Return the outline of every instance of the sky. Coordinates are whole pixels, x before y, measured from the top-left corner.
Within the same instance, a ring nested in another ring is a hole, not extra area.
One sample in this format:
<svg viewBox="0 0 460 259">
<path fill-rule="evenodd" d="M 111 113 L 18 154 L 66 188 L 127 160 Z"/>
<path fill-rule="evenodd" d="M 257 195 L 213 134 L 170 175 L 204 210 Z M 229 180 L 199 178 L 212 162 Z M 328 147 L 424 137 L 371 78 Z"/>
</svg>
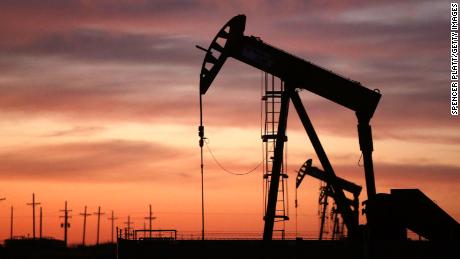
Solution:
<svg viewBox="0 0 460 259">
<path fill-rule="evenodd" d="M 460 151 L 460 119 L 450 115 L 449 92 L 450 5 L 448 1 L 210 1 L 206 0 L 160 1 L 133 0 L 129 1 L 47 0 L 15 1 L 0 1 L 0 196 L 7 199 L 0 202 L 0 239 L 9 238 L 10 207 L 14 206 L 14 236 L 32 236 L 32 209 L 28 205 L 34 192 L 43 209 L 44 235 L 62 239 L 60 225 L 64 202 L 68 201 L 72 216 L 68 240 L 74 244 L 81 242 L 84 205 L 93 213 L 102 206 L 101 241 L 110 241 L 110 222 L 107 218 L 113 209 L 117 218 L 116 225 L 122 227 L 130 214 L 136 228 L 142 228 L 151 203 L 155 217 L 154 228 L 175 229 L 188 238 L 201 230 L 200 163 L 197 128 L 199 122 L 198 99 L 199 75 L 204 54 L 195 45 L 207 47 L 217 32 L 229 19 L 238 14 L 246 14 L 247 20 L 245 34 L 259 37 L 265 42 L 359 82 L 367 88 L 380 90 L 382 98 L 371 122 L 374 136 L 374 161 L 377 192 L 389 192 L 391 188 L 419 188 L 458 221 L 460 217 L 460 167 L 457 163 Z M 220 163 L 232 171 L 245 172 L 260 163 L 262 155 L 260 133 L 260 93 L 261 71 L 229 58 L 204 98 L 204 123 L 209 144 Z M 261 168 L 246 176 L 235 176 L 222 172 L 205 149 L 205 183 L 206 229 L 209 235 L 221 233 L 261 233 L 263 228 L 262 173 Z M 363 169 L 358 162 L 360 158 L 355 116 L 353 112 L 303 90 L 301 97 L 336 172 L 340 176 L 365 187 Z M 310 238 L 316 237 L 318 230 L 318 180 L 306 179 L 298 191 L 299 207 L 296 214 L 293 206 L 296 172 L 307 158 L 312 158 L 315 166 L 319 163 L 295 113 L 291 110 L 288 126 L 288 159 L 290 220 L 286 231 Z M 87 243 L 95 243 L 96 216 L 88 217 Z M 366 200 L 364 188 L 361 200 Z"/>
</svg>

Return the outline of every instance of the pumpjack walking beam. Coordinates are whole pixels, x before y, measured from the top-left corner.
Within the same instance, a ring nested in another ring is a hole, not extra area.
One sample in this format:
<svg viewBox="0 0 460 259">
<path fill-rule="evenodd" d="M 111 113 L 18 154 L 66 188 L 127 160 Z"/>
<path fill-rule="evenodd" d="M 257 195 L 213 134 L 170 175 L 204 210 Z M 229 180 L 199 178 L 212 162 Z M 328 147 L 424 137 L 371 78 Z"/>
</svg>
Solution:
<svg viewBox="0 0 460 259">
<path fill-rule="evenodd" d="M 343 77 L 267 44 L 258 38 L 244 35 L 246 16 L 238 15 L 225 24 L 215 37 L 206 52 L 200 75 L 200 97 L 206 93 L 228 57 L 232 57 L 245 63 L 275 76 L 288 83 L 285 90 L 291 94 L 287 100 L 291 99 L 298 113 L 307 115 L 294 88 L 305 89 L 354 111 L 358 119 L 358 129 L 360 148 L 363 153 L 366 183 L 368 198 L 371 199 L 376 195 L 372 159 L 372 136 L 369 122 L 373 115 L 381 96 L 378 92 L 365 88 L 358 82 Z M 325 172 L 334 172 L 328 160 L 323 158 L 321 163 Z M 266 222 L 264 232 L 272 232 L 273 223 Z M 277 197 L 278 189 L 270 189 L 269 197 Z M 264 233 L 264 240 L 271 240 L 272 233 Z M 310 124 L 307 116 L 300 116 L 308 119 L 302 119 L 303 126 Z M 347 224 L 352 224 L 352 220 L 343 218 Z M 266 217 L 266 221 L 271 221 L 275 218 Z M 277 206 L 267 205 L 271 210 Z M 341 197 L 343 192 L 335 190 Z M 276 183 L 272 183 L 270 187 L 276 187 Z M 265 214 L 274 215 L 273 211 Z M 343 212 L 343 208 L 338 208 Z"/>
<path fill-rule="evenodd" d="M 312 167 L 312 159 L 308 159 L 301 167 L 299 170 L 296 181 L 296 187 L 300 186 L 300 185 L 303 180 L 305 175 L 309 175 L 315 178 L 328 184 L 334 183 L 340 188 L 353 194 L 354 197 L 358 197 L 362 189 L 362 187 L 344 179 L 339 177 L 332 178 L 330 174 L 327 173 L 316 167 Z"/>
</svg>

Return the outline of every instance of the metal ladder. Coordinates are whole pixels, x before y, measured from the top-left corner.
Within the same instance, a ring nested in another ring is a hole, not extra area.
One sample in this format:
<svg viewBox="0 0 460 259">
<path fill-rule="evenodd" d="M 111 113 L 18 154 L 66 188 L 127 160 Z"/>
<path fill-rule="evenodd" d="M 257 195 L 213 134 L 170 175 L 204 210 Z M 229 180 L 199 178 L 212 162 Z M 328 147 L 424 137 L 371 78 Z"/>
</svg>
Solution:
<svg viewBox="0 0 460 259">
<path fill-rule="evenodd" d="M 266 213 L 268 198 L 268 192 L 272 177 L 272 169 L 274 158 L 274 154 L 276 143 L 278 124 L 281 102 L 281 97 L 284 90 L 284 83 L 280 80 L 275 80 L 275 76 L 264 73 L 262 84 L 262 107 L 264 116 L 263 119 L 264 120 L 262 132 L 262 137 L 264 149 L 263 177 L 264 181 L 264 218 Z M 289 212 L 287 204 L 287 180 L 288 176 L 286 170 L 287 164 L 286 149 L 286 145 L 284 145 L 283 156 L 278 193 L 275 216 L 274 237 L 279 237 L 284 240 L 285 234 L 285 221 L 289 220 Z M 287 143 L 287 137 L 283 140 Z"/>
</svg>

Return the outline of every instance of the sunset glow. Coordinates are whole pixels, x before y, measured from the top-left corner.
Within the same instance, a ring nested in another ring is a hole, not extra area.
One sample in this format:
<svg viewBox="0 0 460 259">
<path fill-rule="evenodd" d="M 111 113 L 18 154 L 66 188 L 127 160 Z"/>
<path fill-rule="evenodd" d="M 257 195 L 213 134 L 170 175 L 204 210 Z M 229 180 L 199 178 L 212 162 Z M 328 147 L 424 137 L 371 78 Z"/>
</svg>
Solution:
<svg viewBox="0 0 460 259">
<path fill-rule="evenodd" d="M 142 0 L 126 1 L 0 1 L 0 197 L 7 197 L 0 204 L 0 241 L 10 237 L 10 207 L 14 206 L 14 236 L 32 236 L 32 209 L 28 205 L 34 192 L 43 209 L 44 235 L 62 239 L 61 212 L 67 200 L 72 213 L 69 243 L 81 243 L 84 205 L 92 213 L 102 206 L 101 242 L 110 242 L 110 211 L 115 211 L 116 226 L 122 227 L 130 214 L 137 229 L 143 227 L 150 203 L 156 218 L 153 223 L 156 229 L 177 229 L 184 236 L 198 235 L 201 228 L 200 158 L 197 127 L 199 122 L 198 99 L 199 75 L 204 54 L 195 45 L 207 47 L 221 26 L 233 16 L 243 13 L 247 16 L 246 34 L 261 37 L 263 41 L 359 82 L 367 88 L 380 90 L 382 98 L 371 122 L 374 138 L 374 161 L 377 192 L 388 192 L 392 188 L 419 188 L 459 222 L 460 218 L 460 167 L 458 163 L 460 152 L 460 119 L 449 114 L 449 2 L 445 1 L 322 1 L 146 1 Z M 230 170 L 244 172 L 256 166 L 262 160 L 260 124 L 261 71 L 229 58 L 204 98 L 204 120 L 209 144 L 217 159 Z M 221 170 L 205 148 L 205 183 L 206 231 L 210 233 L 261 233 L 263 229 L 262 168 L 246 176 L 230 175 Z M 355 113 L 303 90 L 300 95 L 334 168 L 339 176 L 362 186 L 361 202 L 366 199 L 364 170 L 359 164 L 360 154 Z M 316 166 L 320 164 L 293 108 L 288 123 L 289 220 L 286 231 L 296 232 L 294 201 L 296 172 L 308 157 Z M 318 230 L 318 180 L 308 178 L 298 191 L 299 202 L 297 228 L 304 238 L 316 238 Z M 87 243 L 96 243 L 96 216 L 88 217 Z"/>
</svg>

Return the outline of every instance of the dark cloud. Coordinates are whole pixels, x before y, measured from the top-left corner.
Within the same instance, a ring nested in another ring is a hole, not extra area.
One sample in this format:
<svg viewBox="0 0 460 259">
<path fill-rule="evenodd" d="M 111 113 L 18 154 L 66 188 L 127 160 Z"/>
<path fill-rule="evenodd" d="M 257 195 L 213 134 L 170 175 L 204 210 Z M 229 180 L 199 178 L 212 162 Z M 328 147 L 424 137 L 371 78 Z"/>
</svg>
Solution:
<svg viewBox="0 0 460 259">
<path fill-rule="evenodd" d="M 51 133 L 42 136 L 45 137 L 54 137 L 73 136 L 85 136 L 93 134 L 99 132 L 103 131 L 105 129 L 102 127 L 90 127 L 76 126 L 70 129 L 55 131 Z"/>
<path fill-rule="evenodd" d="M 150 142 L 118 140 L 110 141 L 69 143 L 38 146 L 5 151 L 0 154 L 0 178 L 11 180 L 35 180 L 58 181 L 86 181 L 91 182 L 98 181 L 107 182 L 130 181 L 154 181 L 184 177 L 179 168 L 170 168 L 171 161 L 178 160 L 186 160 L 187 151 L 181 150 L 158 143 Z"/>
<path fill-rule="evenodd" d="M 141 96 L 135 97 L 134 90 L 131 93 L 129 89 L 117 89 L 116 87 L 96 88 L 82 88 L 62 87 L 61 86 L 16 86 L 9 90 L 8 93 L 0 97 L 2 103 L 1 108 L 4 112 L 12 112 L 20 115 L 23 114 L 29 116 L 52 115 L 65 118 L 67 117 L 75 119 L 124 120 L 142 121 L 147 119 L 152 120 L 160 120 L 165 117 L 172 117 L 176 114 L 182 117 L 187 117 L 191 115 L 190 109 L 183 110 L 182 105 L 193 106 L 192 99 L 188 104 L 179 96 L 171 96 L 165 99 L 165 94 L 158 94 L 155 98 L 149 99 Z"/>
<path fill-rule="evenodd" d="M 438 4 L 431 2 L 417 4 L 413 3 L 405 3 L 401 4 L 389 2 L 381 6 L 382 2 L 372 9 L 365 7 L 373 3 L 363 3 L 360 7 L 349 5 L 349 10 L 366 17 L 367 20 L 350 21 L 344 18 L 347 11 L 343 10 L 337 15 L 329 15 L 330 9 L 310 15 L 280 18 L 276 23 L 277 32 L 282 34 L 277 36 L 279 44 L 284 48 L 299 52 L 303 56 L 311 60 L 363 83 L 371 88 L 396 89 L 424 87 L 430 86 L 434 80 L 445 77 L 444 73 L 448 68 L 444 56 L 448 55 L 449 45 L 449 17 L 439 15 Z M 379 19 L 370 18 L 376 13 L 383 18 Z M 389 7 L 396 9 L 391 13 L 385 14 Z M 448 12 L 447 4 L 444 11 Z M 393 18 L 386 18 L 389 14 Z M 424 10 L 429 8 L 433 10 Z"/>
<path fill-rule="evenodd" d="M 178 11 L 191 8 L 196 8 L 200 6 L 200 1 L 190 0 L 162 0 L 146 1 L 142 0 L 122 1 L 112 2 L 114 1 L 104 0 L 95 2 L 82 0 L 66 0 L 68 1 L 50 0 L 43 1 L 37 0 L 22 1 L 6 0 L 0 4 L 0 6 L 4 8 L 24 8 L 28 9 L 31 8 L 41 10 L 71 10 L 75 12 L 81 12 L 86 10 L 91 11 L 96 11 L 109 13 L 116 13 L 139 14 L 146 13 L 157 14 L 166 11 Z"/>
<path fill-rule="evenodd" d="M 160 64 L 164 66 L 175 66 L 196 64 L 200 63 L 201 55 L 194 47 L 194 43 L 189 39 L 177 36 L 157 35 L 152 35 L 128 33 L 118 33 L 95 29 L 79 29 L 71 31 L 57 32 L 43 35 L 35 40 L 30 42 L 26 45 L 21 45 L 17 47 L 10 47 L 3 50 L 6 55 L 22 55 L 35 56 L 36 58 L 47 57 L 59 57 L 66 58 L 69 63 L 73 59 L 90 62 L 122 62 L 141 63 Z"/>
<path fill-rule="evenodd" d="M 0 83 L 0 88 L 4 94 L 0 98 L 0 111 L 30 117 L 49 116 L 80 121 L 93 120 L 102 121 L 165 122 L 180 124 L 196 123 L 198 111 L 198 78 L 190 80 L 194 75 L 198 75 L 199 68 L 194 71 L 181 70 L 168 67 L 160 67 L 120 65 L 108 66 L 67 63 L 61 59 L 48 66 L 52 72 L 42 73 L 37 73 L 40 62 L 33 60 L 19 66 L 19 71 L 8 73 L 12 79 Z M 205 98 L 205 112 L 206 118 L 214 121 L 216 126 L 235 125 L 245 127 L 251 125 L 258 125 L 260 98 L 258 91 L 259 87 L 251 84 L 253 82 L 258 84 L 257 72 L 254 77 L 246 78 L 246 74 L 238 72 L 236 76 L 223 76 L 225 80 L 216 80 L 216 84 Z M 239 70 L 227 70 L 225 71 L 232 75 Z M 255 89 L 248 93 L 248 88 Z"/>
<path fill-rule="evenodd" d="M 146 1 L 142 0 L 128 1 L 90 1 L 73 0 L 69 1 L 1 1 L 0 6 L 2 13 L 0 20 L 0 34 L 5 36 L 0 44 L 4 46 L 13 46 L 25 44 L 48 33 L 64 32 L 84 28 L 101 28 L 116 32 L 159 32 L 173 34 L 182 34 L 185 28 L 188 33 L 193 33 L 199 25 L 201 29 L 209 24 L 200 19 L 210 13 L 208 9 L 217 4 L 207 4 L 207 8 L 202 6 L 201 1 Z"/>
<path fill-rule="evenodd" d="M 409 133 L 406 132 L 398 134 L 397 132 L 384 132 L 386 133 L 381 133 L 376 136 L 376 139 L 392 139 L 401 141 L 406 142 L 429 143 L 445 144 L 452 145 L 450 144 L 456 145 L 460 144 L 460 136 L 443 135 L 441 131 L 437 134 L 431 134 Z"/>
</svg>

